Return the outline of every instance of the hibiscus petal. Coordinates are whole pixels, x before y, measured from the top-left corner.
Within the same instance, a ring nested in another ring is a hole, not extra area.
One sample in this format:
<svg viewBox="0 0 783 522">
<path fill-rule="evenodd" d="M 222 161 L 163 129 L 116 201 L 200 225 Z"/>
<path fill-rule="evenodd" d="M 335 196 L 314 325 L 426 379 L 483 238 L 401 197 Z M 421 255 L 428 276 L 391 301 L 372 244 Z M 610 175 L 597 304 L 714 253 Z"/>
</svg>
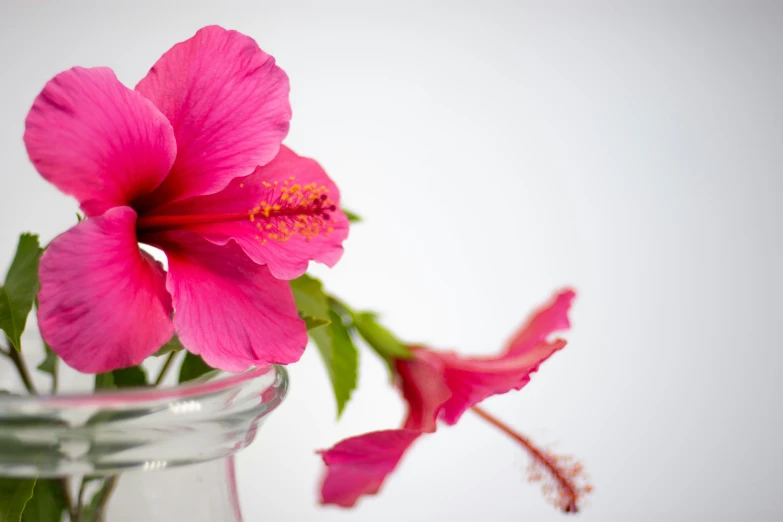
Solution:
<svg viewBox="0 0 783 522">
<path fill-rule="evenodd" d="M 263 52 L 252 38 L 217 26 L 200 29 L 192 38 L 176 45 L 162 56 L 135 89 L 152 101 L 169 120 L 174 128 L 178 149 L 177 157 L 171 173 L 157 191 L 144 204 L 145 210 L 179 199 L 218 192 L 236 177 L 249 175 L 256 167 L 272 160 L 288 131 L 291 115 L 288 78 L 271 56 Z"/>
<path fill-rule="evenodd" d="M 404 453 L 421 434 L 418 430 L 397 429 L 372 432 L 343 440 L 328 450 L 320 452 L 327 467 L 321 490 L 321 503 L 326 504 L 333 504 L 345 507 L 352 507 L 361 496 L 377 494 L 388 474 L 396 468 Z"/>
<path fill-rule="evenodd" d="M 235 219 L 199 225 L 188 225 L 188 229 L 197 232 L 210 241 L 222 245 L 234 239 L 255 262 L 267 265 L 274 276 L 283 279 L 292 279 L 304 274 L 310 259 L 332 266 L 339 260 L 343 252 L 342 242 L 346 239 L 349 229 L 348 219 L 339 207 L 339 190 L 316 161 L 299 156 L 285 146 L 281 146 L 279 154 L 268 165 L 257 168 L 252 175 L 232 181 L 227 188 L 216 194 L 188 199 L 157 210 L 154 214 L 174 216 L 236 215 Z M 279 205 L 280 209 L 269 208 L 270 215 L 265 217 L 263 209 L 272 205 Z M 311 201 L 303 207 L 300 203 L 316 196 L 317 202 Z M 295 186 L 299 187 L 297 196 L 290 195 Z M 255 213 L 252 221 L 249 216 L 254 209 Z"/>
<path fill-rule="evenodd" d="M 128 207 L 116 207 L 101 216 L 87 219 L 56 238 L 47 248 L 41 259 L 38 321 L 42 337 L 68 365 L 84 373 L 98 373 L 139 364 L 172 337 L 173 327 L 169 318 L 172 310 L 170 297 L 165 288 L 165 274 L 160 264 L 139 249 L 134 232 L 136 213 Z"/>
<path fill-rule="evenodd" d="M 100 215 L 111 207 L 128 205 L 140 196 L 149 193 L 162 182 L 177 156 L 174 132 L 168 120 L 144 97 L 122 85 L 109 68 L 73 68 L 58 75 L 48 82 L 35 101 L 27 117 L 24 139 L 30 159 L 42 176 L 64 192 L 77 198 L 87 216 Z"/>
<path fill-rule="evenodd" d="M 427 350 L 411 347 L 415 357 L 409 360 L 396 360 L 396 367 L 400 386 L 403 396 L 408 404 L 408 412 L 403 428 L 431 432 L 435 432 L 437 418 L 444 405 L 451 397 L 451 393 L 444 379 L 444 366 L 438 357 Z"/>
<path fill-rule="evenodd" d="M 175 311 L 174 324 L 181 341 L 190 352 L 198 354 L 212 367 L 234 372 L 242 371 L 253 365 L 286 364 L 295 362 L 301 357 L 307 342 L 306 324 L 300 319 L 289 284 L 273 277 L 267 268 L 251 261 L 233 241 L 220 247 L 187 230 L 157 234 L 154 243 L 166 252 L 169 262 L 167 287 L 172 296 Z"/>
<path fill-rule="evenodd" d="M 519 390 L 530 381 L 530 374 L 538 370 L 539 365 L 557 351 L 566 346 L 566 340 L 556 340 L 552 342 L 541 342 L 529 349 L 518 354 L 501 356 L 496 358 L 463 358 L 453 353 L 434 352 L 441 361 L 444 369 L 443 377 L 452 395 L 443 405 L 441 417 L 448 424 L 454 425 L 465 411 L 492 395 L 503 394 L 513 390 Z"/>
<path fill-rule="evenodd" d="M 534 312 L 523 326 L 513 335 L 506 348 L 508 355 L 515 355 L 533 348 L 549 337 L 552 333 L 570 328 L 568 314 L 572 302 L 576 295 L 573 290 L 564 290 L 557 294 L 551 301 Z"/>
</svg>

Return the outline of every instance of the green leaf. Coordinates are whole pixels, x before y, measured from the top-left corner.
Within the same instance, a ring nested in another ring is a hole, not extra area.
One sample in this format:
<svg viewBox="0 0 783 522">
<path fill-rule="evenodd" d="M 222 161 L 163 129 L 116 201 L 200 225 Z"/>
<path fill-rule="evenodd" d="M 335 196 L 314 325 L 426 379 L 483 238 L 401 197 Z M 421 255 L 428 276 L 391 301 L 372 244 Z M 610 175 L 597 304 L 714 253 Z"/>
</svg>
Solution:
<svg viewBox="0 0 783 522">
<path fill-rule="evenodd" d="M 321 281 L 306 274 L 296 279 L 291 281 L 291 286 L 300 316 L 304 319 L 308 331 L 329 324 L 331 320 L 329 314 L 329 297 L 324 293 Z"/>
<path fill-rule="evenodd" d="M 156 352 L 153 355 L 157 357 L 158 356 L 166 355 L 172 352 L 176 352 L 184 349 L 184 347 L 176 334 L 174 334 L 173 337 Z"/>
<path fill-rule="evenodd" d="M 126 368 L 119 369 L 112 372 L 115 387 L 119 388 L 132 387 L 143 387 L 147 386 L 147 378 L 145 370 L 140 366 L 135 366 Z"/>
<path fill-rule="evenodd" d="M 337 417 L 340 417 L 352 394 L 357 385 L 358 361 L 358 352 L 345 325 L 341 316 L 331 309 L 329 312 L 331 321 L 328 327 L 320 328 L 310 331 L 309 334 L 315 343 L 325 365 L 332 384 L 337 406 Z"/>
<path fill-rule="evenodd" d="M 322 326 L 330 324 L 330 321 L 325 320 L 310 316 L 307 316 L 303 318 L 306 324 L 306 327 L 308 331 L 318 328 Z"/>
<path fill-rule="evenodd" d="M 215 372 L 215 369 L 206 364 L 200 356 L 187 352 L 180 368 L 179 383 L 183 383 L 197 379 L 210 373 L 211 372 Z"/>
<path fill-rule="evenodd" d="M 321 281 L 306 274 L 290 282 L 298 311 L 303 318 L 311 318 L 322 321 L 324 325 L 330 321 L 329 314 L 329 302 L 328 297 L 323 290 Z"/>
<path fill-rule="evenodd" d="M 40 246 L 37 235 L 26 233 L 21 235 L 15 256 L 6 276 L 4 286 L 0 288 L 0 327 L 6 334 L 17 351 L 21 350 L 21 337 L 26 325 L 27 318 L 32 308 L 34 300 L 39 288 L 38 271 L 39 260 L 43 251 Z"/>
<path fill-rule="evenodd" d="M 80 222 L 84 220 L 86 218 L 83 215 L 77 212 L 76 214 L 77 220 L 77 222 Z"/>
<path fill-rule="evenodd" d="M 359 312 L 352 315 L 353 324 L 367 344 L 387 361 L 394 359 L 408 359 L 412 358 L 411 352 L 387 329 L 377 322 L 375 314 L 368 312 Z"/>
<path fill-rule="evenodd" d="M 20 522 L 26 506 L 32 497 L 36 481 L 32 479 L 0 478 L 0 522 Z"/>
<path fill-rule="evenodd" d="M 42 372 L 47 374 L 54 375 L 56 371 L 58 357 L 51 349 L 48 344 L 45 344 L 46 357 L 42 363 L 37 366 L 37 369 Z"/>
<path fill-rule="evenodd" d="M 49 374 L 52 378 L 51 391 L 52 395 L 56 393 L 58 385 L 58 370 L 57 370 L 59 358 L 53 351 L 47 343 L 44 343 L 45 351 L 45 359 L 36 368 L 43 373 Z"/>
<path fill-rule="evenodd" d="M 65 508 L 65 504 L 62 487 L 59 481 L 55 479 L 39 479 L 35 485 L 32 498 L 27 504 L 26 508 L 22 516 L 22 522 L 39 522 L 46 521 L 59 522 L 62 518 L 62 513 Z"/>
<path fill-rule="evenodd" d="M 342 210 L 343 212 L 351 223 L 362 222 L 363 220 L 360 216 L 344 208 Z"/>
<path fill-rule="evenodd" d="M 130 387 L 143 387 L 147 386 L 146 371 L 140 366 L 133 366 L 135 367 L 124 368 L 95 375 L 95 391 Z"/>
<path fill-rule="evenodd" d="M 95 376 L 94 387 L 95 391 L 101 390 L 112 389 L 116 388 L 114 384 L 114 377 L 112 372 L 106 372 L 104 373 L 96 374 Z"/>
</svg>

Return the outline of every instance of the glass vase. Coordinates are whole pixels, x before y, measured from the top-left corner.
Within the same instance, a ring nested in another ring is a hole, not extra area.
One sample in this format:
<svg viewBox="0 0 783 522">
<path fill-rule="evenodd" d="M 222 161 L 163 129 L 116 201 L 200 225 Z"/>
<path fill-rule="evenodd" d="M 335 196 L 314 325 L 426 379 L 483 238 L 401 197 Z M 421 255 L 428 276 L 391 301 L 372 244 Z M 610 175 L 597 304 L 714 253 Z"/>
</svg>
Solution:
<svg viewBox="0 0 783 522">
<path fill-rule="evenodd" d="M 0 477 L 17 480 L 36 479 L 34 494 L 22 517 L 22 522 L 236 522 L 242 520 L 235 484 L 233 455 L 251 443 L 264 419 L 284 398 L 287 388 L 287 374 L 282 367 L 269 367 L 166 389 L 125 389 L 95 394 L 43 396 L 0 396 Z"/>
</svg>

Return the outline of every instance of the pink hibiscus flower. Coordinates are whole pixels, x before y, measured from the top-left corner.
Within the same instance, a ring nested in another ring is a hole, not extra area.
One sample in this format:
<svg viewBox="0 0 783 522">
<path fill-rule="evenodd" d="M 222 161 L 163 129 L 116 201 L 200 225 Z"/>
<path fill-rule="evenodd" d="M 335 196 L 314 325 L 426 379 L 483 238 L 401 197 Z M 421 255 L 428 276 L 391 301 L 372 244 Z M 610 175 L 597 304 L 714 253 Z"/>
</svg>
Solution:
<svg viewBox="0 0 783 522">
<path fill-rule="evenodd" d="M 547 473 L 554 483 L 548 485 L 558 506 L 565 511 L 576 511 L 579 499 L 591 488 L 582 482 L 584 478 L 580 464 L 547 453 L 537 448 L 525 437 L 518 434 L 477 406 L 483 400 L 493 395 L 521 389 L 529 382 L 531 373 L 537 370 L 540 364 L 567 344 L 563 339 L 548 340 L 552 332 L 569 328 L 568 311 L 575 293 L 564 290 L 551 303 L 538 311 L 513 337 L 506 348 L 499 356 L 484 358 L 465 358 L 453 353 L 434 351 L 421 346 L 410 347 L 414 356 L 411 360 L 396 360 L 396 369 L 398 385 L 408 405 L 408 413 L 402 428 L 372 432 L 341 441 L 332 448 L 321 453 L 327 468 L 321 491 L 322 503 L 350 507 L 362 496 L 376 494 L 389 474 L 395 469 L 405 452 L 422 434 L 435 432 L 438 418 L 451 426 L 455 424 L 466 410 L 473 409 L 481 417 L 511 436 L 531 454 L 534 464 L 531 470 L 531 478 L 538 481 Z"/>
<path fill-rule="evenodd" d="M 133 90 L 123 86 L 109 68 L 72 68 L 51 79 L 36 99 L 28 115 L 24 139 L 30 159 L 42 177 L 78 200 L 88 218 L 53 240 L 41 259 L 38 321 L 43 338 L 71 367 L 90 374 L 138 364 L 177 333 L 186 347 L 214 367 L 236 372 L 253 365 L 296 362 L 307 343 L 305 325 L 298 315 L 287 280 L 303 274 L 311 259 L 332 266 L 340 258 L 349 223 L 339 207 L 338 189 L 315 161 L 298 156 L 280 144 L 288 132 L 290 116 L 288 77 L 250 37 L 212 25 L 165 53 Z M 161 248 L 168 258 L 168 273 L 138 246 L 138 242 Z"/>
</svg>

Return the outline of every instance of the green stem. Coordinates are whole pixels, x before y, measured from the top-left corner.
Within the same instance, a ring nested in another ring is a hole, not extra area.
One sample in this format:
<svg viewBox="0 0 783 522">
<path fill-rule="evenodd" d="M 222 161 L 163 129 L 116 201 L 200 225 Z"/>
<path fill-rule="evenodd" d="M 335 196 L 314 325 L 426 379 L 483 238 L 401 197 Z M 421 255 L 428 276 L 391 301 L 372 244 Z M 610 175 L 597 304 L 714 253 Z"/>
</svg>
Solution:
<svg viewBox="0 0 783 522">
<path fill-rule="evenodd" d="M 174 359 L 178 353 L 177 351 L 172 351 L 168 356 L 165 361 L 161 369 L 159 374 L 154 383 L 155 388 L 160 385 L 164 379 L 173 362 Z"/>
<path fill-rule="evenodd" d="M 52 375 L 51 390 L 51 395 L 55 395 L 57 391 L 59 382 L 58 375 L 59 357 L 55 356 L 53 367 Z"/>
<path fill-rule="evenodd" d="M 72 522 L 81 522 L 83 513 L 84 504 L 83 499 L 86 487 L 87 482 L 85 476 L 81 482 L 77 498 L 77 504 L 76 509 L 75 516 L 72 516 Z"/>
<path fill-rule="evenodd" d="M 25 362 L 20 352 L 16 351 L 12 346 L 9 351 L 9 356 L 17 369 L 25 387 L 31 395 L 38 395 L 38 392 L 33 383 Z"/>
<path fill-rule="evenodd" d="M 116 487 L 120 476 L 114 476 L 108 477 L 105 481 L 99 497 L 96 503 L 96 515 L 95 522 L 104 522 L 105 511 L 107 503 Z"/>
</svg>

